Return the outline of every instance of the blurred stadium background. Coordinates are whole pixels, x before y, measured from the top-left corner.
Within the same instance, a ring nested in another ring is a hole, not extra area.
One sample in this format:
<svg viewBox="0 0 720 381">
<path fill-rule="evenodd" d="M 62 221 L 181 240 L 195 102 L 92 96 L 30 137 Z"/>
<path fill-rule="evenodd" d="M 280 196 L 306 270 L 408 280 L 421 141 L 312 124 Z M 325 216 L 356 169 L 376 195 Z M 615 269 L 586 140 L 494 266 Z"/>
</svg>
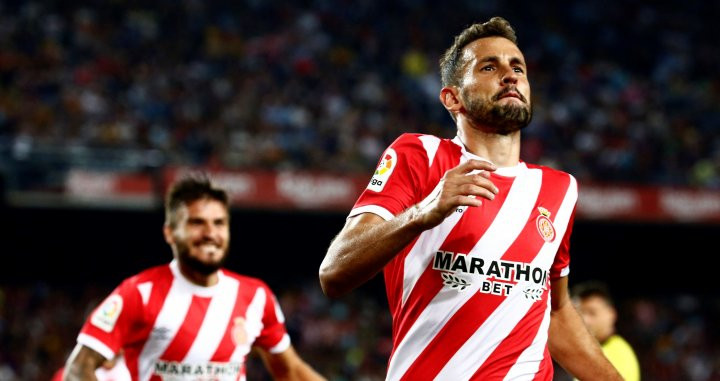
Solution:
<svg viewBox="0 0 720 381">
<path fill-rule="evenodd" d="M 390 347 L 390 321 L 380 277 L 343 299 L 331 301 L 321 295 L 316 274 L 326 248 L 369 178 L 384 147 L 404 131 L 454 136 L 454 125 L 438 102 L 437 60 L 455 34 L 471 23 L 501 14 L 515 26 L 529 66 L 536 115 L 524 134 L 522 158 L 573 172 L 580 182 L 580 198 L 572 245 L 571 284 L 590 279 L 607 280 L 620 308 L 619 330 L 638 351 L 644 380 L 720 380 L 720 289 L 716 262 L 720 221 L 720 90 L 719 3 L 693 0 L 671 3 L 632 0 L 621 2 L 595 0 L 527 2 L 513 1 L 398 2 L 309 0 L 289 3 L 259 0 L 229 2 L 179 1 L 0 1 L 0 231 L 2 235 L 0 274 L 0 380 L 46 380 L 67 358 L 84 317 L 120 280 L 148 266 L 166 262 L 172 257 L 162 238 L 162 193 L 169 182 L 186 171 L 209 171 L 233 196 L 233 244 L 228 268 L 265 279 L 278 294 L 299 353 L 332 380 L 382 380 Z M 267 378 L 254 360 L 249 377 Z M 560 369 L 555 379 L 567 379 Z"/>
</svg>

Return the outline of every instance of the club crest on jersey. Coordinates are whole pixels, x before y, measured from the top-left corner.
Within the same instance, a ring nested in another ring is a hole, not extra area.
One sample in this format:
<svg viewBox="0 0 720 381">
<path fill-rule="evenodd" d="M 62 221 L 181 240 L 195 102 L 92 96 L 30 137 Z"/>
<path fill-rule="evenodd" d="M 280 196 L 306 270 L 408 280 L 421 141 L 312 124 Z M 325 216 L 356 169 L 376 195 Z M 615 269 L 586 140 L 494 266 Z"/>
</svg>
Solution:
<svg viewBox="0 0 720 381">
<path fill-rule="evenodd" d="M 536 219 L 536 226 L 540 235 L 544 241 L 548 242 L 552 242 L 555 237 L 555 230 L 551 220 L 550 219 L 551 213 L 547 209 L 542 207 L 537 207 L 540 214 Z"/>
<path fill-rule="evenodd" d="M 383 155 L 381 160 L 367 188 L 368 189 L 377 192 L 381 192 L 397 164 L 397 154 L 393 148 L 388 148 Z"/>
<path fill-rule="evenodd" d="M 233 320 L 233 326 L 231 330 L 231 336 L 233 341 L 236 346 L 247 344 L 248 338 L 245 321 L 244 317 L 235 317 Z"/>
<path fill-rule="evenodd" d="M 117 294 L 111 295 L 100 305 L 92 316 L 90 322 L 95 326 L 106 332 L 111 332 L 113 329 L 123 308 L 123 300 L 121 296 Z"/>
</svg>

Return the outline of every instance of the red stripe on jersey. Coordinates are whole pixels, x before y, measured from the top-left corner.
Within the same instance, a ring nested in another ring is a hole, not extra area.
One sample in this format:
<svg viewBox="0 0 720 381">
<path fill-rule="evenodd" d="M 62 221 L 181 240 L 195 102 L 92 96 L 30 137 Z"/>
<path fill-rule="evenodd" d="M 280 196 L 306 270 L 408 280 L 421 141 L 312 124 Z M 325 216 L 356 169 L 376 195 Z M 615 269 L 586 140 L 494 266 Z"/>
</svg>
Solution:
<svg viewBox="0 0 720 381">
<path fill-rule="evenodd" d="M 547 299 L 550 291 L 546 290 L 543 294 L 542 298 L 534 303 L 528 312 L 514 328 L 505 340 L 500 343 L 477 371 L 471 378 L 471 380 L 503 379 L 517 360 L 525 348 L 529 347 L 537 335 L 540 324 L 533 324 L 537 320 L 542 321 L 547 303 Z M 550 359 L 546 358 L 543 362 Z M 529 327 L 533 329 L 525 329 Z"/>
<path fill-rule="evenodd" d="M 440 247 L 440 250 L 456 253 L 469 253 L 475 245 L 487 230 L 497 215 L 508 194 L 514 179 L 494 177 L 493 179 L 501 190 L 493 201 L 485 200 L 480 207 L 469 207 L 464 211 L 463 215 Z M 442 279 L 434 269 L 432 260 L 416 283 L 403 308 L 402 318 L 398 320 L 398 332 L 394 339 L 393 351 L 399 344 L 420 315 L 443 287 Z M 473 229 L 468 226 L 478 227 Z"/>
<path fill-rule="evenodd" d="M 208 308 L 211 298 L 193 295 L 191 304 L 183 322 L 169 345 L 160 357 L 161 360 L 181 362 L 190 349 L 199 331 Z"/>
<path fill-rule="evenodd" d="M 541 363 L 537 373 L 533 379 L 533 381 L 543 381 L 552 380 L 553 378 L 554 371 L 550 353 L 546 345 L 544 352 L 544 359 Z"/>
<path fill-rule="evenodd" d="M 477 330 L 497 307 L 504 301 L 505 297 L 487 294 L 478 293 L 462 306 L 448 321 L 408 369 L 402 378 L 409 380 L 436 375 L 462 346 Z M 501 260 L 510 260 L 531 263 L 545 243 L 537 230 L 536 223 L 537 209 L 533 208 L 523 229 L 511 246 L 502 256 Z M 558 185 L 555 179 L 543 179 L 537 200 L 542 200 L 543 206 L 551 212 L 554 219 L 566 192 L 557 192 Z M 442 281 L 430 265 L 424 276 L 431 273 L 428 277 L 435 280 L 435 289 L 430 299 L 442 288 Z M 494 181 L 500 190 L 499 195 L 509 193 L 509 186 L 499 181 L 500 176 L 493 176 Z M 454 251 L 468 253 L 481 237 L 476 237 L 472 243 L 469 249 Z M 495 217 L 497 210 L 490 220 L 482 224 L 486 229 Z M 542 318 L 542 314 L 538 320 L 533 320 L 529 323 L 539 325 Z M 569 177 L 566 179 L 565 189 L 569 183 Z M 415 315 L 420 314 L 427 304 Z M 462 230 L 467 234 L 467 229 L 457 229 Z M 535 305 L 541 304 L 538 300 Z M 458 222 L 456 229 L 460 227 Z M 397 341 L 396 346 L 401 342 Z"/>
<path fill-rule="evenodd" d="M 385 283 L 386 293 L 388 300 L 388 304 L 393 321 L 399 321 L 402 315 L 402 302 L 403 288 L 394 286 L 399 284 L 403 284 L 404 274 L 404 259 L 417 242 L 420 237 L 416 237 L 413 241 L 397 254 L 394 259 L 385 266 L 383 273 Z M 393 323 L 393 337 L 396 337 L 396 332 L 397 326 Z"/>
<path fill-rule="evenodd" d="M 448 361 L 475 331 L 480 327 L 498 306 L 504 301 L 505 297 L 489 294 L 478 294 L 473 297 L 458 310 L 443 327 L 403 375 L 402 380 L 432 379 L 439 373 Z"/>
<path fill-rule="evenodd" d="M 131 336 L 127 341 L 134 344 L 125 347 L 125 358 L 126 364 L 134 380 L 139 377 L 139 357 L 147 338 L 150 334 L 156 319 L 164 303 L 166 297 L 172 285 L 173 276 L 169 266 L 161 266 L 153 269 L 157 275 L 143 277 L 151 278 L 152 290 L 146 307 L 145 308 L 147 318 L 142 328 L 135 331 L 132 330 L 127 333 Z M 132 282 L 134 287 L 144 282 L 140 280 L 136 283 Z"/>
<path fill-rule="evenodd" d="M 410 294 L 404 306 L 402 302 L 403 292 L 405 258 L 417 243 L 419 235 L 394 257 L 384 268 L 384 276 L 389 307 L 393 320 L 393 352 L 410 327 L 429 301 L 423 298 L 429 295 L 419 295 L 414 298 Z M 427 197 L 434 189 L 436 185 L 444 175 L 447 168 L 453 168 L 459 165 L 462 149 L 448 140 L 441 140 L 430 168 L 427 172 L 427 179 L 425 179 L 425 185 L 420 194 L 419 199 L 414 201 L 419 202 Z M 416 290 L 418 285 L 429 282 L 428 280 L 422 281 L 422 275 L 412 290 Z M 409 319 L 407 325 L 400 323 L 404 318 Z M 412 137 L 419 140 L 419 135 L 413 135 Z M 429 296 L 434 296 L 435 292 Z"/>
</svg>

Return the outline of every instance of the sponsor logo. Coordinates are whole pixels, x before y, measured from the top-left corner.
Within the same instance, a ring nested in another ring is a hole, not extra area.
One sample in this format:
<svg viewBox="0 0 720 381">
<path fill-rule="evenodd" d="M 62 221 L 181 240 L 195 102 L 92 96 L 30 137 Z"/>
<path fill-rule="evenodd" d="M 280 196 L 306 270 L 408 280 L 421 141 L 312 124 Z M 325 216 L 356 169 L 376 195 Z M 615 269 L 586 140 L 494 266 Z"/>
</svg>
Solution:
<svg viewBox="0 0 720 381">
<path fill-rule="evenodd" d="M 551 214 L 548 210 L 542 207 L 537 207 L 540 214 L 536 219 L 536 226 L 539 233 L 543 239 L 547 242 L 552 242 L 555 238 L 555 230 L 551 220 L 549 218 Z"/>
<path fill-rule="evenodd" d="M 397 164 L 397 155 L 394 149 L 388 148 L 385 152 L 367 188 L 376 192 L 381 192 Z"/>
<path fill-rule="evenodd" d="M 91 324 L 106 332 L 111 332 L 113 329 L 123 308 L 123 300 L 121 296 L 117 294 L 113 294 L 108 297 L 93 314 L 91 318 Z"/>
<path fill-rule="evenodd" d="M 539 267 L 533 266 L 528 263 L 500 260 L 486 261 L 481 258 L 471 256 L 466 254 L 443 251 L 437 251 L 434 257 L 433 269 L 439 271 L 444 285 L 461 292 L 472 287 L 473 283 L 477 282 L 477 292 L 502 296 L 507 296 L 519 288 L 527 299 L 535 301 L 540 300 L 547 287 L 549 280 L 549 272 Z"/>
<path fill-rule="evenodd" d="M 160 360 L 155 363 L 154 370 L 154 374 L 159 376 L 165 380 L 190 380 L 199 381 L 232 380 L 237 380 L 242 370 L 242 363 L 233 362 L 227 363 L 212 362 L 206 363 L 189 363 L 165 361 Z"/>
</svg>

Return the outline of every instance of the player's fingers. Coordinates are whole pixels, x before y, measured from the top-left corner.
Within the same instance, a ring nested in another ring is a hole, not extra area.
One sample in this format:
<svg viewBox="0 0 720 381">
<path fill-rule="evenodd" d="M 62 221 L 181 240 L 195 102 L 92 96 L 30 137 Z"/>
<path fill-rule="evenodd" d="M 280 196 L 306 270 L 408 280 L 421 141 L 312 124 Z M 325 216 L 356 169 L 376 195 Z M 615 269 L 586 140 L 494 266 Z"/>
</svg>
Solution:
<svg viewBox="0 0 720 381">
<path fill-rule="evenodd" d="M 471 184 L 479 187 L 484 188 L 493 193 L 496 194 L 500 191 L 495 184 L 489 179 L 489 175 L 485 175 L 488 173 L 483 171 L 483 172 L 471 175 L 450 176 L 449 178 L 445 180 L 447 186 L 449 190 L 462 187 L 467 184 Z"/>
<path fill-rule="evenodd" d="M 452 198 L 452 200 L 455 207 L 462 206 L 481 206 L 483 201 L 480 198 L 463 195 L 458 195 Z"/>
<path fill-rule="evenodd" d="M 482 160 L 471 159 L 466 162 L 459 165 L 450 171 L 454 174 L 466 174 L 474 170 L 479 170 L 494 171 L 498 168 L 494 164 L 488 161 Z"/>
<path fill-rule="evenodd" d="M 473 184 L 464 184 L 459 187 L 458 193 L 462 195 L 470 195 L 484 198 L 489 200 L 493 200 L 496 194 L 489 189 Z"/>
<path fill-rule="evenodd" d="M 496 194 L 499 192 L 499 188 L 489 179 L 489 172 L 482 172 L 471 176 L 472 183 L 478 186 L 486 189 Z"/>
</svg>

